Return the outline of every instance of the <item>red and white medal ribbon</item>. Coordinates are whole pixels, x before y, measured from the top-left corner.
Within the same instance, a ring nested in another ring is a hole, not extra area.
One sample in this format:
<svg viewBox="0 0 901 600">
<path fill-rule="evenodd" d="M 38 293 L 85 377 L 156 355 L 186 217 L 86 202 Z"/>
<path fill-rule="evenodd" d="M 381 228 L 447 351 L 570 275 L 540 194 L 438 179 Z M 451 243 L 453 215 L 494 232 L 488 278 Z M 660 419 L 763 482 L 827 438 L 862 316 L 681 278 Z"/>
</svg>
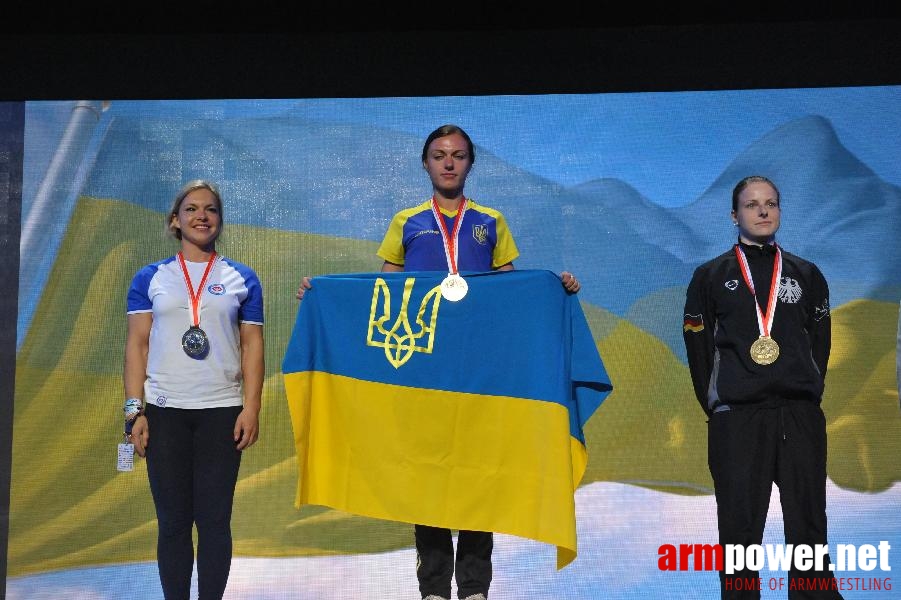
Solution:
<svg viewBox="0 0 901 600">
<path fill-rule="evenodd" d="M 766 313 L 763 313 L 757 298 L 750 269 L 744 253 L 740 246 L 736 244 L 735 250 L 744 280 L 754 298 L 760 335 L 764 337 L 769 337 L 776 309 L 779 285 L 781 278 L 782 264 L 781 251 L 776 244 L 776 253 L 767 306 Z"/>
<path fill-rule="evenodd" d="M 448 267 L 450 274 L 457 274 L 458 246 L 457 242 L 460 228 L 467 205 L 467 199 L 463 197 L 452 225 L 452 229 L 449 233 L 446 224 L 437 202 L 433 196 L 431 203 L 432 211 L 441 233 Z"/>
<path fill-rule="evenodd" d="M 209 259 L 202 277 L 197 289 L 196 293 L 192 286 L 191 279 L 182 253 L 178 252 L 178 259 L 181 267 L 191 303 L 192 311 L 192 327 L 199 327 L 200 319 L 200 315 L 199 311 L 200 305 L 200 300 L 203 290 L 203 288 L 217 256 L 217 252 L 213 251 Z"/>
<path fill-rule="evenodd" d="M 463 197 L 453 222 L 451 231 L 449 232 L 437 202 L 433 195 L 431 203 L 432 211 L 441 233 L 449 274 L 441 283 L 441 295 L 449 301 L 457 301 L 463 298 L 468 290 L 468 285 L 458 272 L 458 240 L 459 232 L 467 206 L 467 199 Z"/>
</svg>

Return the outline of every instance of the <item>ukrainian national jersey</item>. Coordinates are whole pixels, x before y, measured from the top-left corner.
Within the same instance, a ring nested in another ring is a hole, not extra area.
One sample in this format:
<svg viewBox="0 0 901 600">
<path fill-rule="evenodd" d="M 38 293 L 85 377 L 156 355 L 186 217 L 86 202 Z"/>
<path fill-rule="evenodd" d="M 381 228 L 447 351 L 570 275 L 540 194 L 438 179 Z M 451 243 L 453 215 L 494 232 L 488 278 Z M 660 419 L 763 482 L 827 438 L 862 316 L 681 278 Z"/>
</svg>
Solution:
<svg viewBox="0 0 901 600">
<path fill-rule="evenodd" d="M 395 215 L 377 252 L 378 256 L 388 262 L 403 266 L 405 271 L 449 271 L 441 230 L 434 218 L 431 199 L 417 206 L 400 211 Z M 467 198 L 466 210 L 458 231 L 458 271 L 490 271 L 513 261 L 520 255 L 502 214 L 498 211 L 478 204 Z M 449 211 L 442 208 L 440 212 L 448 232 L 453 231 L 453 222 L 458 211 Z"/>
<path fill-rule="evenodd" d="M 127 298 L 127 314 L 153 313 L 144 393 L 146 401 L 159 406 L 194 409 L 242 405 L 241 369 L 239 323 L 248 323 L 263 326 L 263 305 L 262 288 L 254 271 L 248 267 L 218 255 L 200 294 L 200 326 L 209 337 L 210 351 L 201 361 L 190 357 L 182 350 L 181 337 L 192 324 L 191 301 L 180 264 L 176 256 L 145 266 L 135 274 Z M 195 292 L 208 263 L 185 261 Z"/>
</svg>

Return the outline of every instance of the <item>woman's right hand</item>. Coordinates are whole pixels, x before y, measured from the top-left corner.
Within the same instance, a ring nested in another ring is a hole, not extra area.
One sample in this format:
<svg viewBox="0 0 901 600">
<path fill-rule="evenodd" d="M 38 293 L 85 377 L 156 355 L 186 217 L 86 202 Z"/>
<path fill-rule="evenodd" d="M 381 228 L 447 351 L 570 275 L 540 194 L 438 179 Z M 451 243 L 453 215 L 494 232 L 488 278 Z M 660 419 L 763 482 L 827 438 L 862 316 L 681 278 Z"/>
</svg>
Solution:
<svg viewBox="0 0 901 600">
<path fill-rule="evenodd" d="M 297 290 L 296 297 L 298 300 L 302 300 L 306 290 L 311 289 L 311 277 L 305 276 L 302 280 L 301 284 Z"/>
<path fill-rule="evenodd" d="M 135 420 L 133 424 L 129 440 L 133 445 L 136 452 L 141 458 L 145 457 L 147 446 L 149 442 L 149 429 L 147 419 L 145 415 L 139 415 Z"/>
</svg>

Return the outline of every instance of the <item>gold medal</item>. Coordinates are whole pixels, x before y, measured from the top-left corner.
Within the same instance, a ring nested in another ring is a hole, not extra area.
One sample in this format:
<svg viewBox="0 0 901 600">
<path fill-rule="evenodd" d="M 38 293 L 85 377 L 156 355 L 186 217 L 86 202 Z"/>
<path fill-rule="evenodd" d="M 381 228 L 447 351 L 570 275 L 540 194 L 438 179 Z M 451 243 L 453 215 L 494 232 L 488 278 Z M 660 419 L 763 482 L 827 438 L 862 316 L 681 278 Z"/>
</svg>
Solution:
<svg viewBox="0 0 901 600">
<path fill-rule="evenodd" d="M 763 365 L 768 365 L 774 362 L 779 357 L 779 346 L 772 337 L 761 335 L 751 346 L 750 353 L 753 361 L 758 364 Z"/>
<path fill-rule="evenodd" d="M 468 289 L 468 285 L 464 278 L 457 274 L 451 273 L 441 282 L 441 294 L 447 300 L 455 302 L 461 300 L 467 293 Z"/>
</svg>

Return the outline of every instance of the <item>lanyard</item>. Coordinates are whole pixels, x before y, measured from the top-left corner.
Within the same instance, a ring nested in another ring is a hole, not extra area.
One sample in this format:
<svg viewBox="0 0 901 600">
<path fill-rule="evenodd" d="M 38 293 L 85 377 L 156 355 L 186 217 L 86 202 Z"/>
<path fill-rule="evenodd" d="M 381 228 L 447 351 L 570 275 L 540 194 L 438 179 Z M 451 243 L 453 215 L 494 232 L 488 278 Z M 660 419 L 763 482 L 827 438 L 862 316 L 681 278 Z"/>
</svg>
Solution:
<svg viewBox="0 0 901 600">
<path fill-rule="evenodd" d="M 463 220 L 463 216 L 467 207 L 467 201 L 465 197 L 462 197 L 458 210 L 452 225 L 452 230 L 448 232 L 446 224 L 437 202 L 433 196 L 431 202 L 432 211 L 442 235 L 442 239 L 447 262 L 450 274 L 458 274 L 458 268 L 457 264 L 458 256 L 458 239 L 460 226 Z"/>
<path fill-rule="evenodd" d="M 209 274 L 217 256 L 216 252 L 212 251 L 201 280 L 198 286 L 196 293 L 192 286 L 190 276 L 182 253 L 178 252 L 178 259 L 181 267 L 191 303 L 192 311 L 192 326 L 198 327 L 200 322 L 199 306 L 203 288 Z"/>
<path fill-rule="evenodd" d="M 735 252 L 738 259 L 743 277 L 755 301 L 756 312 L 760 335 L 769 337 L 777 304 L 779 282 L 781 281 L 782 262 L 781 251 L 777 244 L 769 295 L 766 310 L 763 314 L 757 298 L 750 269 L 744 252 L 739 245 L 735 245 Z"/>
</svg>

